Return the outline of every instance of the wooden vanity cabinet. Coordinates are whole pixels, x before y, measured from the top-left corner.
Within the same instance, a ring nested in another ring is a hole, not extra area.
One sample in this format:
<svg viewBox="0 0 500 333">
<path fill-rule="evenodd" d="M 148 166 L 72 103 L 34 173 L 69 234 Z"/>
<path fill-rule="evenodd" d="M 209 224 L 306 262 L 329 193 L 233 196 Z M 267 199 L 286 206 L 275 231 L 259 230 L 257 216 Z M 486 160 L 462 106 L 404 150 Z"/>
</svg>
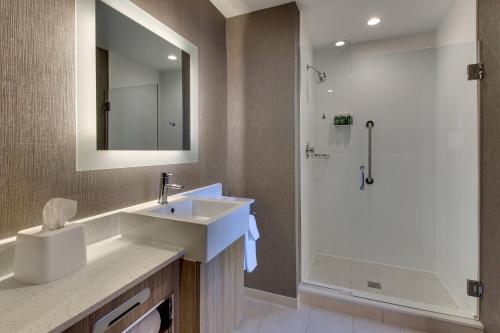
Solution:
<svg viewBox="0 0 500 333">
<path fill-rule="evenodd" d="M 106 331 L 112 333 L 121 332 L 158 305 L 163 301 L 171 297 L 174 317 L 171 329 L 164 332 L 168 333 L 173 332 L 178 332 L 177 326 L 179 322 L 178 318 L 179 310 L 179 274 L 180 260 L 177 260 L 138 284 L 132 287 L 117 297 L 66 330 L 65 332 L 83 333 L 92 332 L 96 322 L 145 290 L 149 287 L 149 297 L 144 303 L 130 307 L 124 314 L 115 319 Z M 167 313 L 163 313 L 161 317 L 169 315 Z M 165 307 L 161 308 L 165 311 Z"/>
<path fill-rule="evenodd" d="M 232 333 L 239 323 L 242 313 L 243 291 L 244 285 L 243 276 L 243 252 L 244 242 L 242 237 L 208 263 L 195 262 L 184 259 L 177 260 L 138 284 L 134 286 L 69 328 L 65 332 L 83 333 L 92 332 L 95 324 L 121 306 L 149 288 L 151 293 L 145 302 L 139 305 L 133 301 L 121 315 L 113 319 L 106 332 L 122 332 L 166 299 L 172 298 L 173 326 L 167 331 L 159 331 L 164 333 Z"/>
<path fill-rule="evenodd" d="M 180 294 L 181 300 L 180 307 L 180 333 L 232 333 L 241 320 L 244 285 L 243 258 L 244 254 L 244 240 L 241 238 L 207 263 L 203 263 L 181 260 L 180 265 Z"/>
</svg>

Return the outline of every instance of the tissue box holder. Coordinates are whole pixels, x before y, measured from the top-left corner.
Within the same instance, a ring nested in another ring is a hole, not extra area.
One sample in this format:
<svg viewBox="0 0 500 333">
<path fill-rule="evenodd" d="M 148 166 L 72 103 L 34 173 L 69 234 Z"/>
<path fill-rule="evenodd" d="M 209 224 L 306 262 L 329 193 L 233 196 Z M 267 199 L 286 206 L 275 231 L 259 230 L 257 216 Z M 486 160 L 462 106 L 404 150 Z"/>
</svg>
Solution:
<svg viewBox="0 0 500 333">
<path fill-rule="evenodd" d="M 40 227 L 23 230 L 18 232 L 15 247 L 14 278 L 19 281 L 31 284 L 41 284 L 53 281 L 68 275 L 82 268 L 86 265 L 87 260 L 84 230 L 82 224 L 66 224 L 63 228 L 52 231 L 42 231 Z"/>
</svg>

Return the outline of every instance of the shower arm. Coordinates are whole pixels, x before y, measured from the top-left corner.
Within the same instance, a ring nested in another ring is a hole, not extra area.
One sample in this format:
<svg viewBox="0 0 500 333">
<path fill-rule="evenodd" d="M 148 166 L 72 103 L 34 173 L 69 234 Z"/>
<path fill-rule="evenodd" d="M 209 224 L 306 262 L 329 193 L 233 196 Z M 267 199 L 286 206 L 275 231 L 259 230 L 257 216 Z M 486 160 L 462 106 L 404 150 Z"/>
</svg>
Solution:
<svg viewBox="0 0 500 333">
<path fill-rule="evenodd" d="M 307 66 L 307 70 L 312 69 L 319 75 L 323 74 L 317 69 L 317 68 L 313 66 L 308 64 Z"/>
<path fill-rule="evenodd" d="M 307 70 L 312 69 L 315 71 L 318 77 L 317 81 L 320 83 L 324 82 L 326 79 L 326 74 L 324 71 L 323 73 L 321 72 L 315 67 L 311 65 L 307 64 Z"/>
</svg>

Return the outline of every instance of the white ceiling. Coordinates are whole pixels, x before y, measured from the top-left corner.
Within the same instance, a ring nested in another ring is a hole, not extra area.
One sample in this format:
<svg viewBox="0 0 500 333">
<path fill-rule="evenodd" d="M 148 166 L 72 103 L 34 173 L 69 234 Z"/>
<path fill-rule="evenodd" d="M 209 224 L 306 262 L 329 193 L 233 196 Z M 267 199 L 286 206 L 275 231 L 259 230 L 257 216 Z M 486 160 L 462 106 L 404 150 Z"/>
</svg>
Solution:
<svg viewBox="0 0 500 333">
<path fill-rule="evenodd" d="M 389 38 L 434 30 L 441 20 L 454 0 L 296 0 L 297 4 L 303 15 L 307 29 L 314 45 L 318 46 L 340 40 L 347 40 L 353 43 Z M 210 0 L 226 17 L 230 17 L 289 2 L 285 0 Z M 382 23 L 374 27 L 369 27 L 365 24 L 369 18 L 375 16 L 382 18 Z"/>
<path fill-rule="evenodd" d="M 240 15 L 261 9 L 268 8 L 287 3 L 291 2 L 291 0 L 210 0 L 223 15 L 227 18 Z"/>
</svg>

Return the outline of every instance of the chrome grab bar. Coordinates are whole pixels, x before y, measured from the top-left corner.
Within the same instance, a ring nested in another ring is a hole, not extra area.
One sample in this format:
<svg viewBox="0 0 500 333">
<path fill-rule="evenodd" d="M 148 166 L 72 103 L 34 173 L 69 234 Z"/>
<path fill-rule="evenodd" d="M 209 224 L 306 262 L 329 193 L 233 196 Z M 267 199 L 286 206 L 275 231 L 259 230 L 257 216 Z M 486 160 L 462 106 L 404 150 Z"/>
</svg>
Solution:
<svg viewBox="0 0 500 333">
<path fill-rule="evenodd" d="M 360 166 L 360 190 L 364 191 L 365 189 L 365 168 L 364 166 Z"/>
<path fill-rule="evenodd" d="M 374 179 L 372 177 L 372 129 L 374 126 L 374 122 L 370 120 L 366 122 L 366 126 L 368 129 L 368 176 L 366 179 L 366 184 L 370 185 L 374 183 Z"/>
</svg>

